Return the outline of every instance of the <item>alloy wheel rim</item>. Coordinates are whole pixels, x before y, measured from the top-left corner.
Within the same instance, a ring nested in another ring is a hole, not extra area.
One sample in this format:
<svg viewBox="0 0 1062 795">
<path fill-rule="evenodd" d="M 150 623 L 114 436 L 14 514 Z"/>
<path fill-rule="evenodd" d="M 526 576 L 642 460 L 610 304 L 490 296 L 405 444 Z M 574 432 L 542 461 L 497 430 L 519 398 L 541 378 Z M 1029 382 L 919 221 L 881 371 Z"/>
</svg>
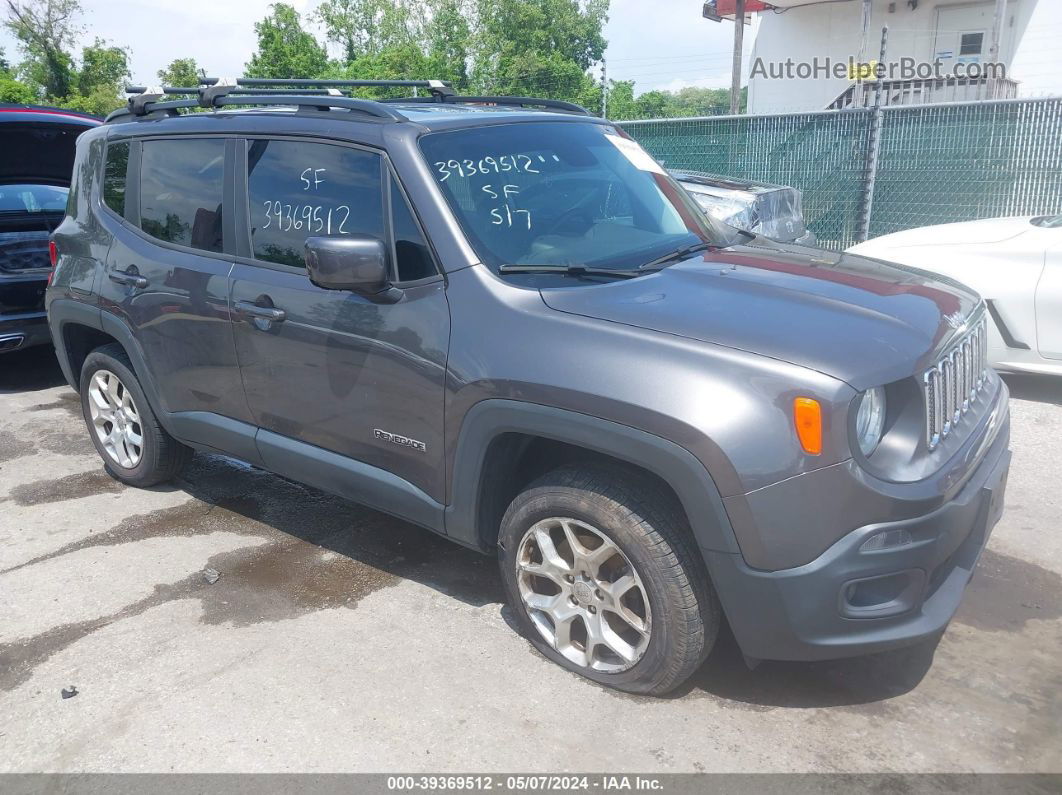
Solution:
<svg viewBox="0 0 1062 795">
<path fill-rule="evenodd" d="M 104 451 L 111 461 L 126 469 L 133 469 L 140 461 L 143 454 L 143 433 L 138 409 L 128 389 L 115 374 L 107 370 L 99 370 L 92 377 L 88 392 L 88 402 L 92 427 Z"/>
<path fill-rule="evenodd" d="M 537 522 L 527 531 L 520 543 L 516 560 L 518 588 L 526 612 L 538 632 L 555 650 L 576 666 L 606 673 L 617 673 L 631 668 L 643 657 L 651 636 L 651 613 L 647 594 L 637 570 L 619 547 L 597 528 L 574 518 L 554 517 Z"/>
</svg>

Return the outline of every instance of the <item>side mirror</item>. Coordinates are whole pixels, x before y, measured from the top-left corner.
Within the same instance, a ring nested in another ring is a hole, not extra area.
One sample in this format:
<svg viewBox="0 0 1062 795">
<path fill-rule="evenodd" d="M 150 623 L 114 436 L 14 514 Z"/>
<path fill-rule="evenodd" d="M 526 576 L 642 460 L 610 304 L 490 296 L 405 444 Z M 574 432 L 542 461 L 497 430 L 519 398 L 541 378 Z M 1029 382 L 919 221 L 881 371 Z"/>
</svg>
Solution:
<svg viewBox="0 0 1062 795">
<path fill-rule="evenodd" d="M 305 261 L 310 281 L 322 289 L 351 291 L 380 302 L 393 303 L 401 298 L 402 292 L 390 284 L 386 248 L 381 240 L 371 235 L 356 235 L 308 237 L 305 242 Z"/>
</svg>

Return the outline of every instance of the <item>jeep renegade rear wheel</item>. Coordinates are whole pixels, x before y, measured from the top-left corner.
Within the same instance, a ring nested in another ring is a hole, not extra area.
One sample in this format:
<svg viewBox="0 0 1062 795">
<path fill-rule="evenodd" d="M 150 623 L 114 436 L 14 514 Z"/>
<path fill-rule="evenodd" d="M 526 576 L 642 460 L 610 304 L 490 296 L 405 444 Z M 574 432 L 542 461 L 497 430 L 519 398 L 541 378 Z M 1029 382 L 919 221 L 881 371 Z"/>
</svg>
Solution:
<svg viewBox="0 0 1062 795">
<path fill-rule="evenodd" d="M 93 443 L 104 462 L 106 469 L 119 480 L 138 487 L 147 487 L 172 479 L 188 461 L 192 451 L 168 434 L 159 424 L 141 388 L 126 354 L 119 344 L 112 344 L 94 350 L 87 357 L 82 368 L 80 386 L 83 414 Z"/>
<path fill-rule="evenodd" d="M 503 518 L 499 539 L 501 571 L 512 607 L 525 634 L 545 656 L 587 678 L 631 693 L 662 694 L 674 689 L 692 674 L 711 650 L 719 627 L 720 610 L 680 509 L 661 491 L 623 467 L 594 466 L 560 468 L 538 479 L 515 498 Z"/>
</svg>

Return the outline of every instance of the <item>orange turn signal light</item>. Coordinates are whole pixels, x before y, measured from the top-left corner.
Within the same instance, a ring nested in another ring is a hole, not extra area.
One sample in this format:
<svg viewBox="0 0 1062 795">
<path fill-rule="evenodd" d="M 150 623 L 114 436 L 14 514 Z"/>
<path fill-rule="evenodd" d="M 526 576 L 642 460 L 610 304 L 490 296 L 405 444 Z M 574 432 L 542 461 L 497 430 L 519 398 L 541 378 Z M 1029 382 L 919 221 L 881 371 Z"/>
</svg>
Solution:
<svg viewBox="0 0 1062 795">
<path fill-rule="evenodd" d="M 811 455 L 819 455 L 822 451 L 822 410 L 818 401 L 808 397 L 796 397 L 794 401 L 794 420 L 797 436 L 804 451 Z"/>
</svg>

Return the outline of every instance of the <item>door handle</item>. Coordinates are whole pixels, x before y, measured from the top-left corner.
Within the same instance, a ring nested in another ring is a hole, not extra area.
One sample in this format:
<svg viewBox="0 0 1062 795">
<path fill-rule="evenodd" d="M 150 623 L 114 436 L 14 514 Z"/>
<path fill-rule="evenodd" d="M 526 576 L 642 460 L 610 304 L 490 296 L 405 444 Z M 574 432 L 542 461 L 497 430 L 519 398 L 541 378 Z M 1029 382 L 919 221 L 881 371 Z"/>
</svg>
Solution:
<svg viewBox="0 0 1062 795">
<path fill-rule="evenodd" d="M 250 301 L 241 300 L 236 302 L 235 306 L 238 312 L 251 317 L 258 318 L 274 322 L 280 322 L 284 321 L 286 317 L 286 313 L 283 309 L 267 306 L 261 306 Z"/>
<path fill-rule="evenodd" d="M 111 281 L 121 284 L 134 287 L 139 289 L 143 289 L 149 286 L 149 280 L 135 272 L 111 271 L 108 275 Z"/>
</svg>

